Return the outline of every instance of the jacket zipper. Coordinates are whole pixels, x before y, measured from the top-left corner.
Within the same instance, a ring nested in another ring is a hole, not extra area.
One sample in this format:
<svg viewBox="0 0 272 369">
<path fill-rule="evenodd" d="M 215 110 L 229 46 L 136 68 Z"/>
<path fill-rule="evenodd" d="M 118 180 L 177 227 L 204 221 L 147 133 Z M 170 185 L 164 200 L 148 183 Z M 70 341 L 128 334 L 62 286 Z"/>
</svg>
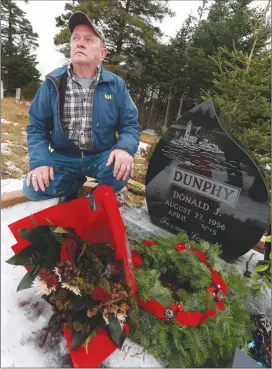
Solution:
<svg viewBox="0 0 272 369">
<path fill-rule="evenodd" d="M 61 132 L 63 135 L 69 142 L 75 148 L 80 150 L 64 133 L 61 123 L 60 114 L 60 108 L 59 110 L 60 104 L 60 100 L 59 89 L 58 89 L 56 84 L 54 80 L 48 75 L 45 77 L 52 82 L 56 90 L 58 98 L 58 110 L 59 124 Z M 98 123 L 99 121 L 99 103 L 97 100 L 98 110 Z M 85 151 L 81 150 L 82 158 L 84 157 L 84 152 Z M 97 84 L 97 85 L 104 82 L 105 81 L 99 81 Z M 91 142 L 91 148 L 92 146 L 93 139 Z M 94 96 L 95 98 L 95 93 Z"/>
<path fill-rule="evenodd" d="M 80 150 L 64 133 L 61 123 L 60 114 L 60 99 L 59 90 L 55 82 L 50 76 L 46 76 L 46 78 L 50 80 L 53 84 L 56 90 L 58 98 L 58 110 L 59 124 L 61 132 L 63 135 L 69 142 L 72 146 L 79 150 Z M 84 154 L 84 153 L 81 149 L 82 159 Z"/>
</svg>

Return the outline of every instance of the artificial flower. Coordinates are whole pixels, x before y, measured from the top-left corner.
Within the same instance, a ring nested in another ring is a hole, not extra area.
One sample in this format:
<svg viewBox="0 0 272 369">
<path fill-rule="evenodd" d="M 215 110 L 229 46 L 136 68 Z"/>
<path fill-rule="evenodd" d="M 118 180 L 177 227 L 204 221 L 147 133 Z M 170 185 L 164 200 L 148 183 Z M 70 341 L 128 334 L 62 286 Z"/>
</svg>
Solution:
<svg viewBox="0 0 272 369">
<path fill-rule="evenodd" d="M 74 286 L 68 283 L 64 282 L 61 285 L 62 288 L 65 288 L 73 292 L 74 294 L 79 295 L 81 296 L 80 289 L 76 286 Z"/>
<path fill-rule="evenodd" d="M 59 282 L 62 282 L 61 275 L 59 272 L 58 268 L 56 266 L 53 270 L 56 275 L 58 276 Z"/>
<path fill-rule="evenodd" d="M 34 280 L 32 284 L 32 287 L 36 288 L 38 290 L 37 293 L 40 294 L 38 293 L 49 295 L 51 292 L 56 290 L 56 288 L 55 286 L 51 287 L 48 287 L 46 281 L 42 280 L 38 275 Z"/>
<path fill-rule="evenodd" d="M 120 324 L 122 329 L 123 329 L 124 325 L 124 324 L 126 320 L 127 315 L 120 313 L 118 313 L 117 316 L 117 318 Z"/>
</svg>

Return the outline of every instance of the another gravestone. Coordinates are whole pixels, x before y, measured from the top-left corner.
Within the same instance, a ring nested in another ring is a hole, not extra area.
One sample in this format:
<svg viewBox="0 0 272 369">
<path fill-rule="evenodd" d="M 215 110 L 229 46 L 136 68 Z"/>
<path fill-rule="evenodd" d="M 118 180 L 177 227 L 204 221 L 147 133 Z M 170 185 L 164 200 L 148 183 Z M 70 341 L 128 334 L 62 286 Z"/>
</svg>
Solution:
<svg viewBox="0 0 272 369">
<path fill-rule="evenodd" d="M 147 173 L 146 186 L 146 195 L 148 210 L 152 222 L 161 227 L 173 233 L 186 232 L 190 238 L 197 241 L 203 239 L 212 243 L 218 243 L 222 245 L 223 253 L 222 257 L 227 260 L 239 257 L 251 249 L 259 240 L 266 230 L 269 210 L 268 196 L 265 184 L 259 170 L 253 161 L 240 145 L 225 131 L 218 120 L 214 105 L 211 101 L 207 101 L 191 110 L 171 126 L 159 142 L 151 158 Z"/>
<path fill-rule="evenodd" d="M 21 96 L 21 88 L 16 88 L 16 102 L 20 102 Z"/>
</svg>

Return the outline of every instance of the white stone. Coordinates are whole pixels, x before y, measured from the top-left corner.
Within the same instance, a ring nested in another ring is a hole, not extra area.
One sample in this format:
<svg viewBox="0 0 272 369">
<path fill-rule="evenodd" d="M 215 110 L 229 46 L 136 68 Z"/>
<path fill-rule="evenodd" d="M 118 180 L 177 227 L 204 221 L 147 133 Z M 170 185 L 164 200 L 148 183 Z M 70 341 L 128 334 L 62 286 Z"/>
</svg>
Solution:
<svg viewBox="0 0 272 369">
<path fill-rule="evenodd" d="M 16 101 L 20 101 L 21 95 L 21 88 L 16 88 Z"/>
</svg>

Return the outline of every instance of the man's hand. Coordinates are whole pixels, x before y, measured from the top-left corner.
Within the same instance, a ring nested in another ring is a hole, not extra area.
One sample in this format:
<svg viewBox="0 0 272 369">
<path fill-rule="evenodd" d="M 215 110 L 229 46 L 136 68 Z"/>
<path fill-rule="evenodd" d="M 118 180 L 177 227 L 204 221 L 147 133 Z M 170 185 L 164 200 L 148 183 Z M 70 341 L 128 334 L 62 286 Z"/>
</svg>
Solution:
<svg viewBox="0 0 272 369">
<path fill-rule="evenodd" d="M 124 150 L 118 149 L 112 151 L 110 155 L 107 163 L 106 166 L 108 166 L 115 162 L 113 176 L 118 180 L 123 179 L 121 180 L 125 180 L 129 174 L 132 178 L 134 174 L 134 166 L 133 157 L 128 153 Z"/>
<path fill-rule="evenodd" d="M 45 186 L 49 188 L 49 180 L 53 180 L 54 178 L 54 172 L 53 167 L 49 166 L 42 166 L 34 169 L 28 173 L 26 182 L 27 186 L 29 186 L 31 182 L 35 191 L 37 191 L 40 189 L 45 192 Z"/>
</svg>

